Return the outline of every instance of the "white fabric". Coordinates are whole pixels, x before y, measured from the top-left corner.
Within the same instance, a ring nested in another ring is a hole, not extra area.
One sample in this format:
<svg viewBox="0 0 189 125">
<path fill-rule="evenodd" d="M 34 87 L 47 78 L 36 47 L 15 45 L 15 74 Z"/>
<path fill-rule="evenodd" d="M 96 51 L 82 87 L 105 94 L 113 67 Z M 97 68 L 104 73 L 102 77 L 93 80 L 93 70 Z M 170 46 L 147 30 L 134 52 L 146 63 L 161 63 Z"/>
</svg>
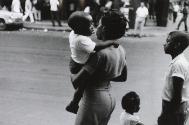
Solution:
<svg viewBox="0 0 189 125">
<path fill-rule="evenodd" d="M 178 6 L 177 4 L 173 6 L 173 11 L 175 12 L 179 12 L 180 6 L 179 8 L 179 4 Z"/>
<path fill-rule="evenodd" d="M 16 12 L 20 13 L 21 6 L 20 1 L 20 0 L 13 0 L 11 6 L 11 10 L 12 12 Z"/>
<path fill-rule="evenodd" d="M 99 6 L 100 4 L 100 0 L 96 0 L 96 2 Z"/>
<path fill-rule="evenodd" d="M 59 2 L 58 0 L 50 0 L 50 10 L 53 11 L 58 11 L 58 7 L 60 3 Z"/>
<path fill-rule="evenodd" d="M 69 40 L 71 52 L 71 58 L 76 62 L 80 64 L 85 64 L 87 61 L 91 53 L 94 52 L 94 49 L 96 45 L 96 43 L 92 41 L 89 37 L 81 35 L 75 34 L 74 31 L 71 31 L 70 35 L 69 36 Z"/>
<path fill-rule="evenodd" d="M 138 7 L 136 12 L 136 16 L 139 17 L 146 18 L 148 15 L 148 9 L 145 7 Z"/>
<path fill-rule="evenodd" d="M 90 13 L 90 7 L 88 5 L 84 10 L 85 13 Z"/>
<path fill-rule="evenodd" d="M 112 1 L 108 1 L 105 6 L 106 7 L 110 9 L 112 6 Z"/>
<path fill-rule="evenodd" d="M 33 13 L 32 9 L 33 11 L 32 7 L 33 9 L 32 4 L 30 0 L 26 0 L 25 5 L 25 15 L 23 17 L 23 21 L 27 21 L 25 20 L 29 17 L 30 18 L 30 22 L 33 23 L 34 21 Z"/>
<path fill-rule="evenodd" d="M 184 54 L 181 54 L 176 57 L 176 58 L 171 61 L 168 72 L 166 76 L 165 85 L 163 92 L 162 99 L 163 97 L 163 100 L 171 101 L 173 94 L 172 96 L 173 88 L 172 77 L 176 76 L 181 78 L 185 81 L 184 82 L 182 90 L 182 102 L 185 101 L 189 101 L 189 63 L 185 57 Z"/>
<path fill-rule="evenodd" d="M 25 5 L 25 13 L 28 13 L 32 12 L 32 7 L 33 9 L 32 4 L 30 0 L 26 0 Z"/>
<path fill-rule="evenodd" d="M 136 125 L 137 123 L 141 123 L 140 120 L 140 118 L 138 116 L 132 115 L 128 113 L 124 112 L 122 112 L 120 116 L 120 121 L 121 125 Z"/>
</svg>

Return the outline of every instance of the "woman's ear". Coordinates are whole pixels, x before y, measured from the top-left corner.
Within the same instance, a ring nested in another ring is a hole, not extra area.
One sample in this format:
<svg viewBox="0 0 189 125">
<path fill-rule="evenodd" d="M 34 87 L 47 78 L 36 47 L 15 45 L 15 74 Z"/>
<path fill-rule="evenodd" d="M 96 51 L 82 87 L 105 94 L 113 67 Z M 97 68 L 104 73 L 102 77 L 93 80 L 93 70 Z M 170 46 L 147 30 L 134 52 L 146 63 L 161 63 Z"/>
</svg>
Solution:
<svg viewBox="0 0 189 125">
<path fill-rule="evenodd" d="M 105 26 L 102 26 L 102 40 L 105 41 L 106 39 L 106 30 Z"/>
<path fill-rule="evenodd" d="M 174 48 L 178 50 L 178 49 L 182 49 L 179 47 L 181 47 L 181 43 L 179 42 L 176 44 L 175 44 Z"/>
<path fill-rule="evenodd" d="M 96 33 L 97 37 L 99 40 L 103 40 L 104 42 L 104 27 L 102 25 L 98 27 Z"/>
</svg>

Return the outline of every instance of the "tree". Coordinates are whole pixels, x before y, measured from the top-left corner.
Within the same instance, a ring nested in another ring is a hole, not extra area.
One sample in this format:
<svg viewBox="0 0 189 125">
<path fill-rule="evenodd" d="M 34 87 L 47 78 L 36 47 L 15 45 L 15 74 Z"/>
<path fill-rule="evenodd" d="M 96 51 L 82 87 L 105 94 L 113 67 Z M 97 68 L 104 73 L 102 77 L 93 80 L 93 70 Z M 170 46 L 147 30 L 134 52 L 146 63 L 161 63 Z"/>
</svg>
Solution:
<svg viewBox="0 0 189 125">
<path fill-rule="evenodd" d="M 169 0 L 157 0 L 156 3 L 156 12 L 157 26 L 166 26 L 167 25 L 168 15 Z"/>
</svg>

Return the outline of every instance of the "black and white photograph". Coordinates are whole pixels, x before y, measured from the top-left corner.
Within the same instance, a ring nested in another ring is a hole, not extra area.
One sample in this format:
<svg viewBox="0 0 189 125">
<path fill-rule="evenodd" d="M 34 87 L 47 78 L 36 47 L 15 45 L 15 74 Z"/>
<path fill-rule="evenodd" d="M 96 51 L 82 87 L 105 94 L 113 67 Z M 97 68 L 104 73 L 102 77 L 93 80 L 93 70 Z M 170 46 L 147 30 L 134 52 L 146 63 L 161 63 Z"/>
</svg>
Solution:
<svg viewBox="0 0 189 125">
<path fill-rule="evenodd" d="M 189 0 L 0 0 L 0 125 L 189 125 L 189 33 L 188 29 L 189 23 Z"/>
</svg>

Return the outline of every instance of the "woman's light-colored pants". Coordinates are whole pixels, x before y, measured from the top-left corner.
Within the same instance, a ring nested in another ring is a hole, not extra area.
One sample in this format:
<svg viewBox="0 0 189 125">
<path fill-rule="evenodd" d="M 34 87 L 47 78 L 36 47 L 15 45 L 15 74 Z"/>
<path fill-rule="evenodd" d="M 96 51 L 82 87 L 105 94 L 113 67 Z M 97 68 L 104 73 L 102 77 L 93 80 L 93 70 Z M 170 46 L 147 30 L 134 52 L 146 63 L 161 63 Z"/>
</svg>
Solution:
<svg viewBox="0 0 189 125">
<path fill-rule="evenodd" d="M 85 90 L 83 97 L 83 99 L 78 111 L 76 118 L 75 125 L 107 125 L 111 115 L 114 109 L 115 105 L 115 99 L 111 96 L 110 89 L 111 88 L 102 88 L 98 89 L 89 89 Z"/>
</svg>

